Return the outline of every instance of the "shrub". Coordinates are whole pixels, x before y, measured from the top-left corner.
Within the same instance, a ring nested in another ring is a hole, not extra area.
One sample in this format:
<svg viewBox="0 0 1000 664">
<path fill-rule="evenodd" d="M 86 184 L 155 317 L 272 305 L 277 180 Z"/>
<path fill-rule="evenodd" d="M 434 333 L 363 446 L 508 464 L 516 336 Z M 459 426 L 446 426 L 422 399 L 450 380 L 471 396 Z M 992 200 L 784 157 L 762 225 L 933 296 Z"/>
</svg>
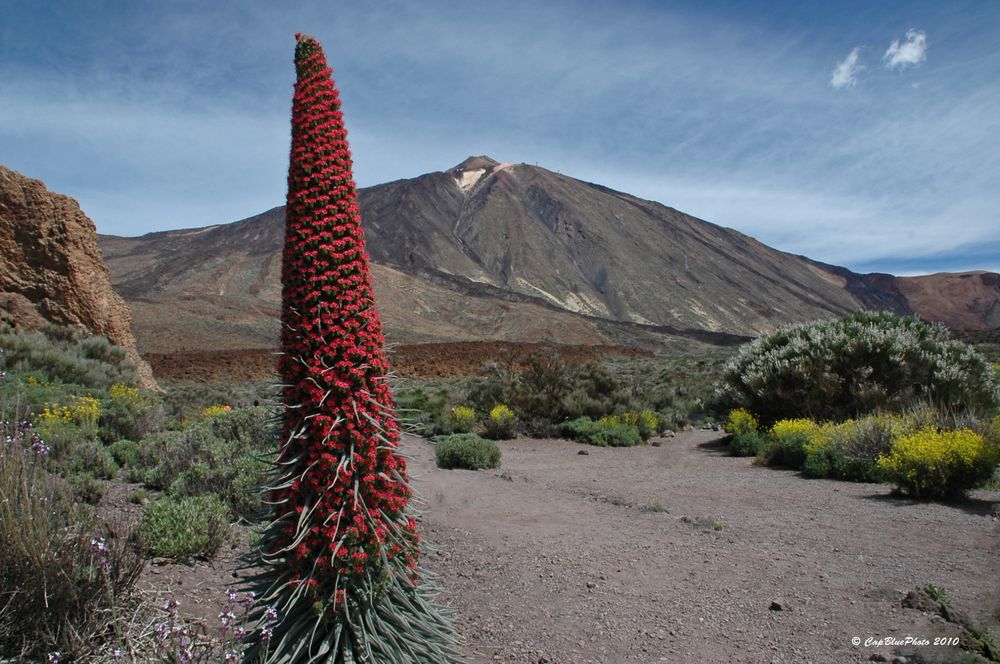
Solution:
<svg viewBox="0 0 1000 664">
<path fill-rule="evenodd" d="M 475 434 L 469 433 L 441 436 L 436 439 L 435 453 L 437 466 L 446 469 L 458 468 L 472 470 L 500 467 L 501 452 L 496 443 L 482 438 Z"/>
<path fill-rule="evenodd" d="M 815 478 L 825 478 L 856 482 L 878 483 L 882 481 L 883 475 L 875 460 L 859 457 L 853 457 L 846 455 L 842 447 L 836 445 L 832 445 L 808 452 L 802 468 L 804 477 Z"/>
<path fill-rule="evenodd" d="M 742 347 L 735 357 L 726 364 L 718 389 L 719 402 L 750 410 L 767 422 L 796 417 L 811 417 L 821 420 L 837 421 L 880 410 L 899 410 L 920 399 L 954 409 L 983 409 L 992 407 L 1000 395 L 1000 383 L 985 359 L 969 346 L 950 339 L 944 326 L 930 325 L 912 317 L 901 318 L 885 312 L 857 312 L 838 319 L 782 328 Z"/>
<path fill-rule="evenodd" d="M 72 383 L 87 387 L 105 389 L 114 384 L 135 384 L 138 379 L 133 365 L 127 359 L 124 350 L 111 344 L 104 337 L 88 337 L 79 329 L 48 325 L 37 331 L 29 332 L 14 329 L 4 324 L 0 324 L 0 346 L 5 352 L 0 355 L 0 369 L 25 373 L 32 372 L 50 382 Z"/>
<path fill-rule="evenodd" d="M 639 412 L 625 412 L 620 417 L 621 423 L 630 426 L 634 426 L 637 430 L 642 441 L 646 442 L 657 432 L 658 420 L 655 414 L 649 410 L 643 410 Z"/>
<path fill-rule="evenodd" d="M 56 465 L 63 474 L 69 475 L 81 473 L 86 473 L 100 479 L 109 480 L 114 478 L 118 469 L 118 465 L 109 449 L 97 442 L 88 440 L 82 440 L 70 446 L 55 459 Z"/>
<path fill-rule="evenodd" d="M 88 512 L 75 505 L 65 483 L 48 472 L 44 449 L 36 433 L 26 426 L 1 423 L 0 431 L 0 455 L 0 565 L 0 656 L 23 656 L 25 661 L 44 661 L 49 651 L 58 650 L 66 660 L 80 660 L 93 653 L 112 634 L 107 626 L 132 600 L 132 593 L 143 563 L 129 543 L 126 534 L 93 519 Z"/>
<path fill-rule="evenodd" d="M 212 382 L 202 383 L 160 381 L 166 392 L 158 396 L 157 402 L 162 408 L 164 414 L 172 420 L 183 421 L 202 418 L 202 412 L 207 407 L 219 404 L 232 404 L 235 409 L 263 406 L 274 401 L 275 389 L 271 383 L 251 383 Z"/>
<path fill-rule="evenodd" d="M 94 477 L 92 473 L 83 472 L 68 475 L 68 482 L 74 498 L 77 502 L 85 503 L 89 505 L 96 505 L 104 496 L 107 490 L 106 485 L 102 482 Z"/>
<path fill-rule="evenodd" d="M 232 411 L 232 407 L 228 405 L 211 405 L 202 409 L 202 416 L 208 418 L 218 415 L 221 415 Z"/>
<path fill-rule="evenodd" d="M 743 433 L 733 433 L 730 443 L 730 453 L 735 456 L 746 457 L 751 456 L 756 457 L 769 445 L 770 441 L 766 435 L 756 431 L 750 431 Z"/>
<path fill-rule="evenodd" d="M 984 483 L 992 476 L 1000 457 L 997 446 L 982 436 L 968 429 L 941 432 L 933 429 L 925 429 L 914 434 L 905 436 L 894 442 L 888 455 L 879 458 L 878 465 L 885 472 L 887 479 L 911 496 L 925 498 L 945 498 L 958 496 Z"/>
<path fill-rule="evenodd" d="M 415 389 L 396 392 L 397 404 L 401 424 L 417 435 L 429 436 L 444 433 L 444 426 L 447 416 L 448 389 L 440 389 L 430 395 L 422 389 Z"/>
<path fill-rule="evenodd" d="M 456 406 L 450 412 L 447 419 L 447 428 L 450 433 L 468 433 L 472 431 L 475 426 L 476 420 L 475 412 L 472 408 L 465 406 Z"/>
<path fill-rule="evenodd" d="M 122 439 L 115 442 L 107 448 L 114 460 L 120 467 L 129 466 L 134 466 L 138 464 L 140 454 L 139 449 L 139 445 L 136 441 Z"/>
<path fill-rule="evenodd" d="M 487 436 L 496 439 L 508 439 L 513 437 L 513 431 L 517 421 L 517 418 L 513 410 L 504 404 L 498 404 L 490 410 L 486 425 Z"/>
<path fill-rule="evenodd" d="M 781 466 L 793 469 L 801 469 L 806 459 L 807 449 L 812 441 L 820 434 L 820 428 L 814 421 L 803 419 L 782 420 L 774 424 L 771 430 L 769 443 L 759 451 L 758 457 L 763 464 L 770 466 Z"/>
<path fill-rule="evenodd" d="M 827 478 L 858 482 L 881 482 L 883 474 L 877 464 L 878 458 L 890 450 L 893 440 L 916 430 L 916 425 L 925 415 L 874 414 L 855 420 L 848 420 L 839 424 L 825 424 L 817 427 L 810 436 L 810 441 L 805 447 L 807 456 L 803 466 L 803 475 L 813 478 Z"/>
<path fill-rule="evenodd" d="M 109 390 L 107 397 L 101 402 L 100 423 L 100 436 L 106 442 L 111 443 L 121 439 L 138 440 L 161 427 L 164 415 L 163 406 L 159 395 L 147 392 L 142 392 L 137 388 L 115 383 Z"/>
<path fill-rule="evenodd" d="M 596 422 L 587 417 L 582 417 L 564 423 L 561 427 L 563 435 L 578 442 L 598 446 L 607 447 L 605 446 L 620 447 L 638 445 L 641 441 L 638 429 L 634 426 L 626 424 L 613 417 L 606 417 Z"/>
<path fill-rule="evenodd" d="M 759 427 L 759 423 L 752 413 L 742 408 L 731 410 L 723 428 L 730 434 L 744 434 L 758 431 Z"/>
<path fill-rule="evenodd" d="M 148 487 L 165 491 L 176 496 L 215 494 L 228 503 L 235 515 L 247 516 L 256 511 L 260 504 L 257 488 L 268 468 L 266 457 L 274 451 L 276 439 L 270 410 L 261 407 L 236 409 L 219 413 L 204 420 L 191 423 L 183 430 L 164 432 L 145 437 L 139 444 L 137 466 L 143 470 L 142 479 Z"/>
<path fill-rule="evenodd" d="M 217 496 L 207 495 L 181 498 L 168 497 L 144 507 L 142 519 L 136 532 L 139 543 L 149 555 L 185 561 L 195 557 L 210 559 L 215 555 L 228 536 L 230 531 L 227 506 Z"/>
</svg>

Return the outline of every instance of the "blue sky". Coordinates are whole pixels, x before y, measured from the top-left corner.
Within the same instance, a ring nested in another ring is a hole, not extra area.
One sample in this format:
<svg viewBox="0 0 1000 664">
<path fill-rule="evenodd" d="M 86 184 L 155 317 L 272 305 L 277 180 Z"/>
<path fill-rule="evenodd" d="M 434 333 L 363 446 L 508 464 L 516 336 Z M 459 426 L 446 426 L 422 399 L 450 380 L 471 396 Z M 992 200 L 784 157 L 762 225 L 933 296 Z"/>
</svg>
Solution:
<svg viewBox="0 0 1000 664">
<path fill-rule="evenodd" d="M 507 162 L 528 162 L 638 195 L 751 235 L 777 248 L 859 270 L 910 274 L 971 269 L 1000 270 L 1000 3 L 988 2 L 464 2 L 307 2 L 38 1 L 0 0 L 0 162 L 77 198 L 100 232 L 125 235 L 235 221 L 284 202 L 295 31 L 312 33 L 324 44 L 342 94 L 358 183 L 364 186 L 449 168 L 473 153 Z"/>
</svg>

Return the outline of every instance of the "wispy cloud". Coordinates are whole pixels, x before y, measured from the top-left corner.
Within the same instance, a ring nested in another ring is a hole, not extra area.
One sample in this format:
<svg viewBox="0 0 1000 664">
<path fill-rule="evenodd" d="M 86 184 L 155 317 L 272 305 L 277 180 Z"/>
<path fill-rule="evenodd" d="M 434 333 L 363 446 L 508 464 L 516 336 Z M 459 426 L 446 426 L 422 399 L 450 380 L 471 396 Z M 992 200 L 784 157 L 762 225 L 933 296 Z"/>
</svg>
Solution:
<svg viewBox="0 0 1000 664">
<path fill-rule="evenodd" d="M 832 74 L 830 85 L 836 89 L 840 89 L 856 85 L 858 73 L 864 68 L 859 62 L 861 47 L 854 47 L 844 60 L 837 65 Z"/>
<path fill-rule="evenodd" d="M 1000 171 L 1000 53 L 991 48 L 1000 7 L 972 16 L 932 2 L 910 24 L 934 26 L 940 61 L 923 73 L 920 92 L 888 71 L 920 64 L 926 57 L 927 35 L 914 29 L 902 36 L 896 11 L 876 2 L 846 16 L 812 3 L 795 3 L 796 10 L 723 9 L 663 9 L 652 3 L 569 2 L 469 4 L 391 0 L 374 6 L 307 0 L 290 8 L 259 2 L 236 9 L 226 3 L 132 3 L 129 10 L 98 12 L 85 3 L 66 3 L 66 14 L 34 9 L 34 20 L 0 21 L 0 161 L 78 199 L 103 232 L 128 234 L 233 221 L 283 202 L 288 145 L 292 34 L 306 26 L 326 45 L 344 99 L 358 183 L 369 185 L 453 166 L 470 154 L 488 154 L 502 161 L 526 161 L 658 201 L 711 221 L 738 229 L 779 248 L 829 262 L 872 269 L 943 251 L 968 267 L 997 265 L 998 260 L 970 251 L 994 238 L 998 200 L 993 174 Z M 898 33 L 883 62 L 877 47 Z"/>
<path fill-rule="evenodd" d="M 883 62 L 886 68 L 893 69 L 900 69 L 909 66 L 915 66 L 926 60 L 927 42 L 927 37 L 925 32 L 914 29 L 909 29 L 906 34 L 905 41 L 894 40 L 883 56 Z"/>
</svg>

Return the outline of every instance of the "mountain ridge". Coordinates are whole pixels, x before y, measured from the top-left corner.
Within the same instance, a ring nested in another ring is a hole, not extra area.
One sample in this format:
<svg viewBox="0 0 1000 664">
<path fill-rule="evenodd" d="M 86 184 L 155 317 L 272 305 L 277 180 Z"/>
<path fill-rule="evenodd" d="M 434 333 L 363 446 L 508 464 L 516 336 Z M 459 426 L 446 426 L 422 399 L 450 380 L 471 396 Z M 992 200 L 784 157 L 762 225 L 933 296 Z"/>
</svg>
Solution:
<svg viewBox="0 0 1000 664">
<path fill-rule="evenodd" d="M 720 343 L 754 336 L 782 324 L 827 317 L 862 308 L 888 309 L 903 314 L 928 312 L 971 329 L 987 327 L 1000 315 L 1000 305 L 991 304 L 1000 288 L 987 277 L 949 279 L 956 303 L 934 302 L 934 279 L 864 274 L 774 249 L 740 232 L 700 220 L 662 204 L 527 164 L 504 164 L 484 155 L 468 157 L 453 168 L 359 189 L 359 199 L 380 305 L 390 310 L 387 328 L 399 341 L 502 339 L 525 342 L 533 327 L 513 329 L 535 319 L 545 341 L 558 342 L 564 333 L 575 343 L 616 343 L 677 335 Z M 226 319 L 247 318 L 259 345 L 278 328 L 262 319 L 276 315 L 280 291 L 280 249 L 283 236 L 283 206 L 228 224 L 147 234 L 137 238 L 100 237 L 116 288 L 136 308 L 164 307 L 183 318 L 193 316 L 224 334 Z M 162 347 L 145 333 L 139 339 L 153 350 Z M 196 303 L 200 298 L 221 308 L 214 313 Z M 249 343 L 233 328 L 234 343 Z"/>
</svg>

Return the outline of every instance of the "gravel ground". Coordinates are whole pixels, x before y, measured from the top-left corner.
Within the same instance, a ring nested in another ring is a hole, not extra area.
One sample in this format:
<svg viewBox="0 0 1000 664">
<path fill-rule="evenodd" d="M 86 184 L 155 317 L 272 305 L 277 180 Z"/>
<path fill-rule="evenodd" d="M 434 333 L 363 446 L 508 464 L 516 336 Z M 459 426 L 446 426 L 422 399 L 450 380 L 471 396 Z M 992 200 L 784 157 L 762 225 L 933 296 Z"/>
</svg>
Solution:
<svg viewBox="0 0 1000 664">
<path fill-rule="evenodd" d="M 891 496 L 888 486 L 805 479 L 793 472 L 756 467 L 747 459 L 728 457 L 715 432 L 698 431 L 663 440 L 661 445 L 622 449 L 596 448 L 558 440 L 520 440 L 501 443 L 504 461 L 499 471 L 447 471 L 434 468 L 432 443 L 407 436 L 402 447 L 410 457 L 414 487 L 425 499 L 424 537 L 435 550 L 424 559 L 444 589 L 441 601 L 457 609 L 456 622 L 472 662 L 815 662 L 865 662 L 873 655 L 916 654 L 930 661 L 950 661 L 959 653 L 940 646 L 916 648 L 864 645 L 869 638 L 932 638 L 956 633 L 954 625 L 899 605 L 906 592 L 930 583 L 945 589 L 952 603 L 984 624 L 995 625 L 1000 604 L 1000 527 L 996 514 L 1000 493 L 977 492 L 969 502 L 950 505 L 916 502 Z"/>
<path fill-rule="evenodd" d="M 464 637 L 470 663 L 572 664 L 630 662 L 831 664 L 869 661 L 872 656 L 918 655 L 921 662 L 956 662 L 961 653 L 951 648 L 864 645 L 867 639 L 956 636 L 956 626 L 899 604 L 907 591 L 930 584 L 944 588 L 953 605 L 992 630 L 997 641 L 1000 610 L 1000 493 L 979 492 L 962 504 L 921 503 L 891 496 L 888 486 L 804 479 L 796 473 L 753 466 L 750 459 L 729 457 L 716 432 L 694 431 L 649 446 L 621 449 L 597 448 L 559 440 L 502 441 L 503 463 L 498 471 L 437 470 L 431 442 L 406 435 L 402 444 L 425 514 L 420 530 L 431 549 L 424 559 L 443 589 L 440 601 L 456 610 L 456 627 Z M 211 563 L 149 565 L 140 585 L 155 598 L 181 598 L 183 618 L 215 635 L 226 586 L 236 581 L 233 571 L 247 544 L 245 528 Z M 121 509 L 137 513 L 139 508 L 120 499 Z"/>
</svg>

